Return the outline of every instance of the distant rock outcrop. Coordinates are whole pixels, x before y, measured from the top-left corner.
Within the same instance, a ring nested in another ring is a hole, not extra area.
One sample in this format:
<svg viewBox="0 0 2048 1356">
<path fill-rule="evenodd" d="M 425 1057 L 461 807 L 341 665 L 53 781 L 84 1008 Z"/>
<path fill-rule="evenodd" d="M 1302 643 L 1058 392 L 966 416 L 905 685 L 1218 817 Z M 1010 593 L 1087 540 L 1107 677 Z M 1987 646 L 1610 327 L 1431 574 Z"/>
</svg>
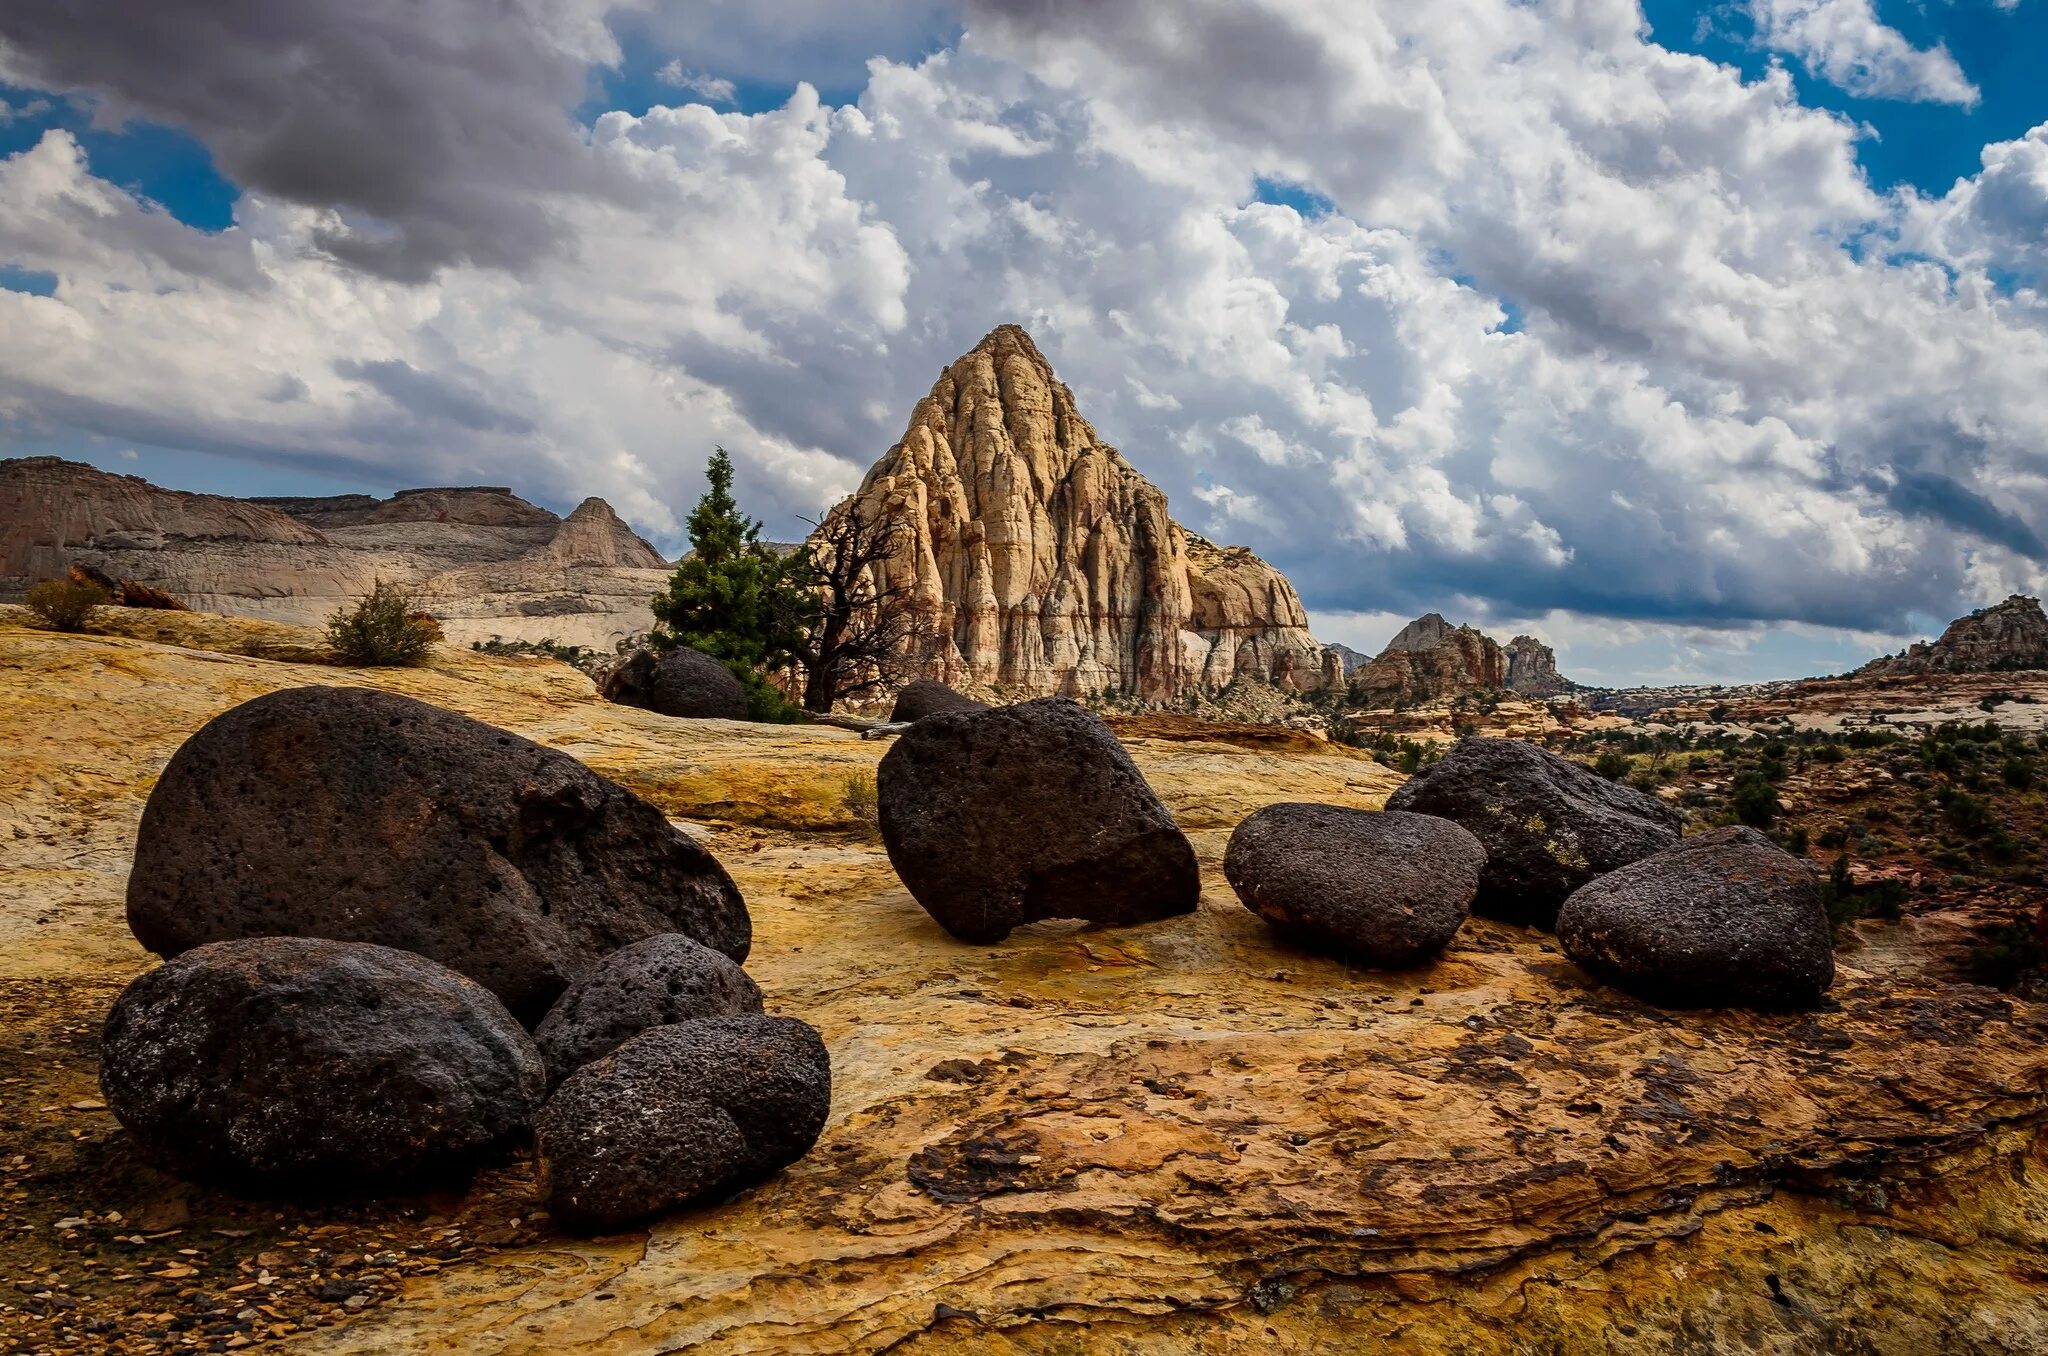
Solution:
<svg viewBox="0 0 2048 1356">
<path fill-rule="evenodd" d="M 908 584 L 931 629 L 921 673 L 955 685 L 1004 688 L 1018 696 L 1071 695 L 1113 688 L 1156 702 L 1219 689 L 1244 676 L 1295 691 L 1319 690 L 1337 680 L 1338 662 L 1311 638 L 1301 601 L 1284 576 L 1246 549 L 1217 547 L 1171 521 L 1165 495 L 1096 435 L 1024 330 L 1005 324 L 947 369 L 914 413 L 904 436 L 870 471 L 856 497 L 875 515 L 909 525 L 900 555 L 882 567 L 886 586 Z"/>
<path fill-rule="evenodd" d="M 1531 636 L 1518 636 L 1505 647 L 1469 625 L 1454 625 L 1434 611 L 1412 621 L 1399 632 L 1378 657 L 1349 674 L 1353 701 L 1372 707 L 1420 704 L 1482 691 L 1509 691 L 1528 696 L 1547 697 L 1572 692 L 1576 686 L 1558 674 L 1553 650 Z"/>
<path fill-rule="evenodd" d="M 2014 594 L 2001 603 L 1977 610 L 1950 623 L 1937 642 L 1915 644 L 1899 655 L 1879 658 L 1857 670 L 1858 677 L 2048 668 L 2048 621 L 2037 598 Z"/>
<path fill-rule="evenodd" d="M 18 598 L 30 583 L 82 565 L 133 587 L 178 599 L 199 610 L 315 626 L 383 580 L 413 590 L 456 644 L 497 637 L 611 649 L 616 640 L 652 627 L 648 601 L 664 583 L 668 564 L 600 499 L 587 499 L 566 520 L 497 486 L 405 490 L 384 501 L 368 495 L 242 499 L 165 490 L 143 480 L 48 456 L 0 461 L 0 599 Z"/>
</svg>

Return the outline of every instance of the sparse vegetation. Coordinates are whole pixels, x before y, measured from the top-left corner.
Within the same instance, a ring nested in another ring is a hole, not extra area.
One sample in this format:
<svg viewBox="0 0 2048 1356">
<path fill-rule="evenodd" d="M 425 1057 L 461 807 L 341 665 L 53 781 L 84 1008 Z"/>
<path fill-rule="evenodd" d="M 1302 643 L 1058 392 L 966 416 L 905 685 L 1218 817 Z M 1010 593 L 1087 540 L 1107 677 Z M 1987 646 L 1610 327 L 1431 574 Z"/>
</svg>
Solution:
<svg viewBox="0 0 2048 1356">
<path fill-rule="evenodd" d="M 337 610 L 330 618 L 327 627 L 329 649 L 339 663 L 361 667 L 419 666 L 425 662 L 438 635 L 438 626 L 418 613 L 414 598 L 396 585 L 375 581 L 372 592 L 354 606 Z"/>
<path fill-rule="evenodd" d="M 100 584 L 67 579 L 49 579 L 28 588 L 25 601 L 28 607 L 49 629 L 74 633 L 84 630 L 95 609 L 111 602 L 111 593 Z"/>
<path fill-rule="evenodd" d="M 492 655 L 549 658 L 569 665 L 593 677 L 603 665 L 613 661 L 615 657 L 587 647 L 560 644 L 551 638 L 534 641 L 509 641 L 494 635 L 487 641 L 472 641 L 471 650 Z"/>
<path fill-rule="evenodd" d="M 880 839 L 878 793 L 875 775 L 867 770 L 848 774 L 842 781 L 842 806 L 856 822 L 864 836 L 872 840 Z"/>
</svg>

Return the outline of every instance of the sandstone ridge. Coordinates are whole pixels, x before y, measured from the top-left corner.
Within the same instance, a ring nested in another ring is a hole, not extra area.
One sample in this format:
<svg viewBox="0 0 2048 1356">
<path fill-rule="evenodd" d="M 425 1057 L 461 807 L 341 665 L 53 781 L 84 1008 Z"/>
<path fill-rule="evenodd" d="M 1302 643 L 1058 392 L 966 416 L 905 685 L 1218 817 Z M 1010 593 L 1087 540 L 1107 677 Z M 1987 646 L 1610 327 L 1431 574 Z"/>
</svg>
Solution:
<svg viewBox="0 0 2048 1356">
<path fill-rule="evenodd" d="M 1937 641 L 1916 643 L 1899 655 L 1879 658 L 1857 670 L 1857 676 L 1885 676 L 2048 668 L 2048 620 L 2038 599 L 2014 594 L 2001 603 L 1977 610 L 1950 623 Z"/>
<path fill-rule="evenodd" d="M 1112 689 L 1163 703 L 1251 678 L 1288 691 L 1313 691 L 1339 681 L 1338 660 L 1310 637 L 1303 605 L 1286 578 L 1247 549 L 1216 546 L 1171 520 L 1165 496 L 1081 417 L 1070 393 L 1021 327 L 1004 324 L 946 370 L 919 404 L 902 439 L 872 467 L 855 497 L 870 511 L 908 524 L 903 550 L 880 570 L 885 587 L 907 583 L 930 626 L 930 641 L 919 657 L 921 676 L 1010 696 L 1077 695 Z"/>
<path fill-rule="evenodd" d="M 1433 611 L 1407 624 L 1375 659 L 1350 671 L 1349 684 L 1354 699 L 1366 706 L 1418 705 L 1477 692 L 1506 691 L 1532 697 L 1559 696 L 1575 690 L 1577 685 L 1559 675 L 1553 650 L 1532 636 L 1518 635 L 1505 646 L 1469 625 L 1454 625 Z"/>
<path fill-rule="evenodd" d="M 457 644 L 491 638 L 552 640 L 602 649 L 653 624 L 647 603 L 665 580 L 667 564 L 599 498 L 586 499 L 566 520 L 499 487 L 448 487 L 405 490 L 383 500 L 364 494 L 243 499 L 175 491 L 52 456 L 0 461 L 0 598 L 18 598 L 29 584 L 82 565 L 159 590 L 203 611 L 309 625 L 368 592 L 379 578 L 414 590 Z"/>
</svg>

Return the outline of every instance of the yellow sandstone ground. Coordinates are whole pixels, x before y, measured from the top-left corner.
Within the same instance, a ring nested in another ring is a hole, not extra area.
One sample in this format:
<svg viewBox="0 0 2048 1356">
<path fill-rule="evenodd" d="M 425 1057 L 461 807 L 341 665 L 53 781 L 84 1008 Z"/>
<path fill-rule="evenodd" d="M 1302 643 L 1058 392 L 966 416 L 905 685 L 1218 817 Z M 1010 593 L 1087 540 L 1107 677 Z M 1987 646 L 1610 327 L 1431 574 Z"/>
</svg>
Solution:
<svg viewBox="0 0 2048 1356">
<path fill-rule="evenodd" d="M 150 784 L 179 742 L 212 715 L 261 692 L 306 683 L 360 683 L 420 696 L 568 751 L 699 825 L 741 885 L 756 921 L 752 971 L 776 1009 L 817 1025 L 835 1061 L 834 1115 L 811 1156 L 736 1200 L 625 1235 L 579 1240 L 534 1224 L 531 1172 L 490 1175 L 476 1190 L 521 1217 L 496 1245 L 406 1273 L 363 1309 L 266 1325 L 253 1336 L 335 1352 L 1189 1352 L 2048 1351 L 2048 1011 L 1949 979 L 1918 923 L 1865 924 L 1827 1009 L 1809 1015 L 1662 1014 L 1588 981 L 1540 934 L 1474 920 L 1433 967 L 1372 974 L 1276 945 L 1220 880 L 1221 847 L 1240 817 L 1277 799 L 1377 806 L 1398 779 L 1379 765 L 1329 746 L 1261 748 L 1128 727 L 1133 755 L 1197 842 L 1208 888 L 1196 915 L 1131 930 L 1036 924 L 994 948 L 955 943 L 919 910 L 841 803 L 846 776 L 870 770 L 887 747 L 840 730 L 677 721 L 605 705 L 570 668 L 442 650 L 425 670 L 368 672 L 317 666 L 308 631 L 176 613 L 107 616 L 118 635 L 55 636 L 0 610 L 0 982 L 99 1009 L 120 982 L 150 963 L 120 921 L 130 844 Z M 84 1066 L 21 1061 L 8 1101 L 86 1106 L 78 1132 L 36 1153 L 119 1156 L 119 1130 L 91 1104 Z M 217 1238 L 138 1307 L 168 1312 L 255 1268 Z M 44 1277 L 104 1276 L 51 1246 Z M 21 1269 L 40 1255 L 15 1238 L 4 1261 Z"/>
</svg>

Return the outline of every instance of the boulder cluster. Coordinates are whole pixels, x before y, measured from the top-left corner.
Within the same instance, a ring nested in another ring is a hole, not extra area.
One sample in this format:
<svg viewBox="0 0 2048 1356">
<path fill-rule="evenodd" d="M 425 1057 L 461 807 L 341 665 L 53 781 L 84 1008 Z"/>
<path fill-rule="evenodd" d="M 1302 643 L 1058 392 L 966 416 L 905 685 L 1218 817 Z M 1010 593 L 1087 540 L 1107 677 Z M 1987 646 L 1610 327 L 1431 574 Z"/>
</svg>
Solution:
<svg viewBox="0 0 2048 1356">
<path fill-rule="evenodd" d="M 1415 966 L 1439 956 L 1472 912 L 1556 931 L 1564 950 L 1593 975 L 1659 1005 L 1794 1008 L 1818 1002 L 1833 980 L 1831 938 L 1814 871 L 1752 829 L 1722 829 L 1682 839 L 1683 817 L 1661 801 L 1524 742 L 1468 738 L 1393 794 L 1383 812 L 1294 802 L 1267 806 L 1238 825 L 1224 854 L 1224 874 L 1242 903 L 1287 942 L 1375 969 Z M 1124 926 L 1191 912 L 1199 903 L 1200 879 L 1193 848 L 1105 723 L 1072 701 L 1051 697 L 992 709 L 928 680 L 907 688 L 895 714 L 910 724 L 878 768 L 879 823 L 891 863 L 910 893 L 947 932 L 974 944 L 998 943 L 1020 926 L 1056 918 Z"/>
<path fill-rule="evenodd" d="M 102 1082 L 109 1107 L 151 1158 L 182 1174 L 265 1192 L 329 1195 L 446 1179 L 534 1133 L 555 1214 L 582 1226 L 614 1225 L 744 1187 L 803 1156 L 821 1131 L 830 1101 L 830 1064 L 818 1035 L 796 1020 L 762 1015 L 762 993 L 741 968 L 752 938 L 745 903 L 724 868 L 646 802 L 567 756 L 477 721 L 395 694 L 350 688 L 301 688 L 261 697 L 216 717 L 174 755 L 145 807 L 127 905 L 132 930 L 167 963 L 138 977 L 116 1001 L 103 1033 Z M 648 1080 L 684 1079 L 652 1095 Z"/>
</svg>

